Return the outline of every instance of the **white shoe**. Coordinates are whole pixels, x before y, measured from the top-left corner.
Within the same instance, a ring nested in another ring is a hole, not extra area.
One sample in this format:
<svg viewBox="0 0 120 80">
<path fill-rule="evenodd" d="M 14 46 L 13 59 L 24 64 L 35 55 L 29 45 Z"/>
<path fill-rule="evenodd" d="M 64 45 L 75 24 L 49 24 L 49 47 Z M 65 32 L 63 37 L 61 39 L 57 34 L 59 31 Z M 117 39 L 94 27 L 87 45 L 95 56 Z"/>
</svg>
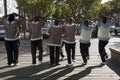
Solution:
<svg viewBox="0 0 120 80">
<path fill-rule="evenodd" d="M 15 65 L 14 63 L 14 66 L 18 66 L 19 64 L 20 63 L 16 63 Z"/>
<path fill-rule="evenodd" d="M 73 66 L 73 64 L 68 64 L 65 66 L 69 67 Z"/>
<path fill-rule="evenodd" d="M 14 64 L 12 63 L 12 64 L 7 65 L 10 67 L 14 66 Z"/>
<path fill-rule="evenodd" d="M 39 60 L 38 59 L 39 64 L 42 64 L 43 62 Z"/>
<path fill-rule="evenodd" d="M 33 64 L 30 66 L 37 66 L 37 64 Z"/>
</svg>

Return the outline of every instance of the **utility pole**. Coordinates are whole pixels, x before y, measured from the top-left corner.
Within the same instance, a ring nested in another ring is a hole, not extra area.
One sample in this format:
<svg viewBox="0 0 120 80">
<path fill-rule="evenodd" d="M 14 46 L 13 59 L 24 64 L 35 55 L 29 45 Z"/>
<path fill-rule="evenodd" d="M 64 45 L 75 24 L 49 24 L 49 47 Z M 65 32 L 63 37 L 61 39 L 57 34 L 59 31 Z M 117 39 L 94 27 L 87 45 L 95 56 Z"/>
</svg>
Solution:
<svg viewBox="0 0 120 80">
<path fill-rule="evenodd" d="M 4 15 L 7 15 L 7 0 L 4 0 Z"/>
</svg>

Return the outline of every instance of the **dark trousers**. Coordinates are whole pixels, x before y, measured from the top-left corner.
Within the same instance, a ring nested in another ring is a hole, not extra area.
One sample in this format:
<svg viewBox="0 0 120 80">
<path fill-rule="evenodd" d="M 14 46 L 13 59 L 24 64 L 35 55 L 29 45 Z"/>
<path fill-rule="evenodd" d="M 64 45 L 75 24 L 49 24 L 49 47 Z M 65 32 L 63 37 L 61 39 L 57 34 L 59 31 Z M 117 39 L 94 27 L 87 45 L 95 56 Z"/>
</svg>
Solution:
<svg viewBox="0 0 120 80">
<path fill-rule="evenodd" d="M 89 56 L 89 48 L 91 44 L 89 43 L 80 43 L 80 50 L 83 61 L 86 63 L 87 61 L 86 57 Z"/>
<path fill-rule="evenodd" d="M 60 48 L 60 53 L 61 57 L 65 57 L 64 56 L 62 49 L 65 43 L 66 42 L 62 41 L 61 50 Z"/>
<path fill-rule="evenodd" d="M 42 40 L 38 40 L 34 41 L 31 41 L 31 48 L 32 60 L 32 64 L 36 64 L 36 52 L 38 48 L 39 52 L 38 60 L 42 61 L 43 51 Z"/>
<path fill-rule="evenodd" d="M 59 64 L 59 58 L 60 50 L 60 46 L 49 46 L 50 54 L 50 64 L 57 64 L 55 65 Z"/>
<path fill-rule="evenodd" d="M 65 43 L 65 47 L 67 55 L 68 64 L 71 64 L 71 56 L 74 61 L 75 59 L 75 47 L 76 43 L 71 44 L 67 43 Z"/>
<path fill-rule="evenodd" d="M 5 44 L 7 55 L 8 66 L 9 65 L 13 63 L 16 64 L 18 63 L 19 50 L 20 42 L 19 40 L 12 41 L 9 41 L 5 40 Z"/>
<path fill-rule="evenodd" d="M 105 56 L 107 55 L 105 48 L 105 47 L 108 43 L 108 41 L 99 40 L 99 47 L 98 45 L 99 49 L 99 53 L 101 57 L 102 62 L 103 62 L 107 61 L 105 60 Z"/>
</svg>

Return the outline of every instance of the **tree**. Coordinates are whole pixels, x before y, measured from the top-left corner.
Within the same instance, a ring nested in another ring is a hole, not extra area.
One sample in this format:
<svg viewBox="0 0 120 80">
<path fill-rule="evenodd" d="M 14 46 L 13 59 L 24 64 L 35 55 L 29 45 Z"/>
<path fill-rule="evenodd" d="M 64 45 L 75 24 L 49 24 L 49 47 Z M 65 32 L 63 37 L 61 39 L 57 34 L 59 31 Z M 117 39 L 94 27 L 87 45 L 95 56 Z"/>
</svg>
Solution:
<svg viewBox="0 0 120 80">
<path fill-rule="evenodd" d="M 112 9 L 111 10 L 111 14 L 115 13 L 120 14 L 120 0 L 113 0 L 109 2 L 109 6 L 110 5 Z"/>
<path fill-rule="evenodd" d="M 7 0 L 4 0 L 4 14 L 7 15 Z"/>
<path fill-rule="evenodd" d="M 67 16 L 71 16 L 75 18 L 76 19 L 78 19 L 84 16 L 85 17 L 89 17 L 90 18 L 93 17 L 94 14 L 92 13 L 96 13 L 96 10 L 97 12 L 100 8 L 99 4 L 100 5 L 101 4 L 101 0 L 65 0 L 67 1 L 61 0 L 56 0 L 59 2 L 63 2 L 66 4 L 63 4 L 63 11 L 64 13 L 63 14 Z M 94 9 L 93 12 L 91 9 Z M 89 13 L 90 11 L 91 10 L 91 13 Z M 92 16 L 90 17 L 88 16 Z"/>
<path fill-rule="evenodd" d="M 23 11 L 28 14 L 28 17 L 37 15 L 41 16 L 45 18 L 48 16 L 52 16 L 53 12 L 53 8 L 54 2 L 53 0 L 16 0 L 18 4 L 18 9 L 22 11 Z"/>
<path fill-rule="evenodd" d="M 52 17 L 52 16 L 55 17 L 60 17 L 64 18 L 70 16 L 75 18 L 76 19 L 80 19 L 82 17 L 91 18 L 91 20 L 94 16 L 95 17 L 102 11 L 101 6 L 101 0 L 17 0 L 18 5 L 18 9 L 21 11 L 26 13 L 27 15 L 28 13 L 28 17 L 33 17 L 31 16 L 39 15 L 45 18 Z"/>
</svg>

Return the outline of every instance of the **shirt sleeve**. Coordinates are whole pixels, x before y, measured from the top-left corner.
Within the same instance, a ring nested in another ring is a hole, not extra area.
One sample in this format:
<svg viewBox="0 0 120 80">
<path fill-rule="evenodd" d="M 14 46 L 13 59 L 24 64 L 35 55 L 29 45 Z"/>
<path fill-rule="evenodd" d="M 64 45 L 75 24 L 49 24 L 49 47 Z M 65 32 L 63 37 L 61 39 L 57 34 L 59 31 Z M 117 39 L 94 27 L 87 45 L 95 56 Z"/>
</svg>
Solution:
<svg viewBox="0 0 120 80">
<path fill-rule="evenodd" d="M 101 26 L 101 22 L 97 22 L 96 25 L 96 27 L 100 28 L 99 27 Z"/>
<path fill-rule="evenodd" d="M 81 25 L 77 25 L 77 29 L 81 30 L 82 28 L 82 26 Z"/>
<path fill-rule="evenodd" d="M 112 25 L 110 21 L 108 21 L 108 26 L 111 27 L 112 27 Z"/>
</svg>

